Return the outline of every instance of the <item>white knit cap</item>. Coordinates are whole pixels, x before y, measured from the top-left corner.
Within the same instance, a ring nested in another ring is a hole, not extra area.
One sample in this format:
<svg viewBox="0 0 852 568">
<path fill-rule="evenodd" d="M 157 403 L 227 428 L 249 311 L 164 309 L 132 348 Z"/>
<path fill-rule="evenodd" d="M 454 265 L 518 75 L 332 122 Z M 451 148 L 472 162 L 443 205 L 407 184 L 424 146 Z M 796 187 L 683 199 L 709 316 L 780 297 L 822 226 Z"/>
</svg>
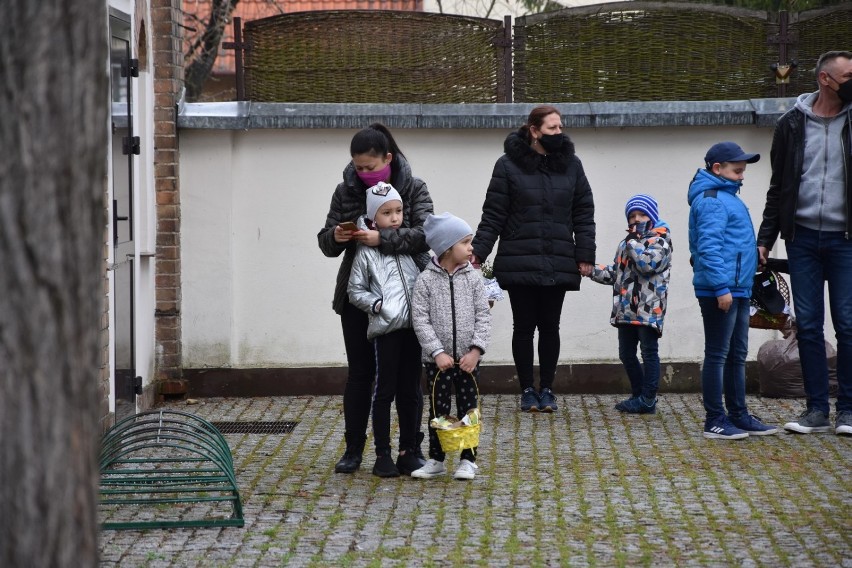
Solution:
<svg viewBox="0 0 852 568">
<path fill-rule="evenodd" d="M 367 189 L 366 198 L 366 217 L 374 222 L 377 211 L 387 202 L 396 200 L 402 203 L 401 197 L 397 190 L 390 184 L 383 182 L 377 184 Z"/>
<path fill-rule="evenodd" d="M 447 212 L 438 215 L 429 215 L 423 225 L 426 240 L 427 244 L 435 254 L 439 256 L 448 250 L 457 243 L 469 235 L 473 234 L 471 227 L 463 220 Z"/>
</svg>

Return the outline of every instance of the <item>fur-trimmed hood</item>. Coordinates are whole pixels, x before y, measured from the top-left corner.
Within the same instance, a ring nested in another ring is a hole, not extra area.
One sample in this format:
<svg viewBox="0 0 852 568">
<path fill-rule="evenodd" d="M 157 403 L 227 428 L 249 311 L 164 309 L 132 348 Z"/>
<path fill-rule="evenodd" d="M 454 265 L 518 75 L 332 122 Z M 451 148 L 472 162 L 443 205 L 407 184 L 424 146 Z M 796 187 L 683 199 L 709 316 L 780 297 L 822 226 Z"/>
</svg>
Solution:
<svg viewBox="0 0 852 568">
<path fill-rule="evenodd" d="M 574 145 L 566 135 L 559 152 L 546 155 L 537 153 L 527 142 L 523 132 L 510 133 L 504 144 L 505 153 L 495 163 L 482 211 L 482 216 L 473 241 L 474 254 L 481 259 L 487 259 L 499 237 L 499 247 L 493 264 L 495 276 L 503 289 L 515 286 L 557 286 L 569 290 L 578 290 L 582 281 L 577 263 L 595 263 L 595 229 L 593 196 L 580 159 L 575 153 Z"/>
<path fill-rule="evenodd" d="M 568 136 L 563 134 L 564 142 L 558 152 L 544 155 L 539 153 L 532 148 L 523 132 L 520 130 L 509 134 L 504 142 L 504 153 L 523 170 L 529 173 L 536 171 L 540 166 L 557 173 L 564 173 L 568 168 L 570 162 L 575 153 L 575 145 Z"/>
</svg>

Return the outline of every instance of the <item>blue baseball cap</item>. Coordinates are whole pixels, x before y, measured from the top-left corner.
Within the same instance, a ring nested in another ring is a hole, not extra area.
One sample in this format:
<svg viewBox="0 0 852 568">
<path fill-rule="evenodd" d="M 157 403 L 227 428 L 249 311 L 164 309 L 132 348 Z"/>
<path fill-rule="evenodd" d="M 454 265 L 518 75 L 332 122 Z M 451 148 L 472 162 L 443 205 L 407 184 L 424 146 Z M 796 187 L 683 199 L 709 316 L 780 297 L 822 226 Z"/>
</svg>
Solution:
<svg viewBox="0 0 852 568">
<path fill-rule="evenodd" d="M 709 169 L 714 163 L 735 162 L 743 161 L 749 163 L 757 162 L 760 158 L 760 154 L 753 154 L 745 153 L 740 146 L 733 142 L 728 141 L 715 144 L 708 151 L 704 159 L 706 165 Z"/>
</svg>

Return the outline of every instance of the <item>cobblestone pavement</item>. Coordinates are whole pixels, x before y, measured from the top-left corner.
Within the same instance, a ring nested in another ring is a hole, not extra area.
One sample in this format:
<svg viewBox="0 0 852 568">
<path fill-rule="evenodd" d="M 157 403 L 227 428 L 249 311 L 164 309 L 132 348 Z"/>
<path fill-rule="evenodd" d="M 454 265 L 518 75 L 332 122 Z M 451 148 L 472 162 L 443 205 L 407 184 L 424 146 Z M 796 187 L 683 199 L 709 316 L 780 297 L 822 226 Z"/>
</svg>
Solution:
<svg viewBox="0 0 852 568">
<path fill-rule="evenodd" d="M 101 531 L 101 566 L 202 567 L 351 566 L 808 566 L 852 568 L 852 437 L 829 434 L 799 435 L 783 433 L 737 441 L 705 440 L 702 436 L 703 410 L 699 394 L 662 394 L 656 415 L 622 415 L 612 408 L 620 397 L 608 395 L 560 395 L 558 414 L 520 414 L 514 395 L 483 395 L 483 423 L 476 480 L 465 482 L 451 478 L 459 456 L 448 456 L 448 475 L 430 480 L 377 478 L 370 474 L 374 457 L 368 446 L 362 467 L 355 475 L 335 474 L 332 468 L 344 449 L 342 397 L 210 398 L 193 407 L 178 401 L 164 407 L 189 412 L 211 421 L 290 420 L 299 424 L 288 434 L 228 434 L 245 513 L 245 527 Z M 804 402 L 748 397 L 750 411 L 768 423 L 782 425 L 801 411 Z M 176 511 L 162 505 L 153 515 L 195 515 L 202 506 L 181 505 Z M 124 515 L 152 514 L 125 508 Z"/>
</svg>

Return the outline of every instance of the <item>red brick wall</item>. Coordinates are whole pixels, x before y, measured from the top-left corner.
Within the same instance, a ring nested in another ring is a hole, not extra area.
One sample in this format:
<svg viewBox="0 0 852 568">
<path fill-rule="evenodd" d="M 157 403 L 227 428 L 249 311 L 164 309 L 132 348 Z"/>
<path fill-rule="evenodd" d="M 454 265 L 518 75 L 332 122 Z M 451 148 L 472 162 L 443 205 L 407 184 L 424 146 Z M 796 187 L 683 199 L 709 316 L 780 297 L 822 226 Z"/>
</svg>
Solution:
<svg viewBox="0 0 852 568">
<path fill-rule="evenodd" d="M 178 170 L 179 158 L 175 106 L 179 98 L 183 80 L 182 30 L 178 24 L 183 20 L 180 10 L 181 0 L 151 0 L 155 103 L 154 114 L 155 187 L 157 216 L 156 251 L 156 308 L 155 312 L 156 356 L 155 379 L 159 381 L 181 380 L 180 242 L 180 200 Z"/>
</svg>

